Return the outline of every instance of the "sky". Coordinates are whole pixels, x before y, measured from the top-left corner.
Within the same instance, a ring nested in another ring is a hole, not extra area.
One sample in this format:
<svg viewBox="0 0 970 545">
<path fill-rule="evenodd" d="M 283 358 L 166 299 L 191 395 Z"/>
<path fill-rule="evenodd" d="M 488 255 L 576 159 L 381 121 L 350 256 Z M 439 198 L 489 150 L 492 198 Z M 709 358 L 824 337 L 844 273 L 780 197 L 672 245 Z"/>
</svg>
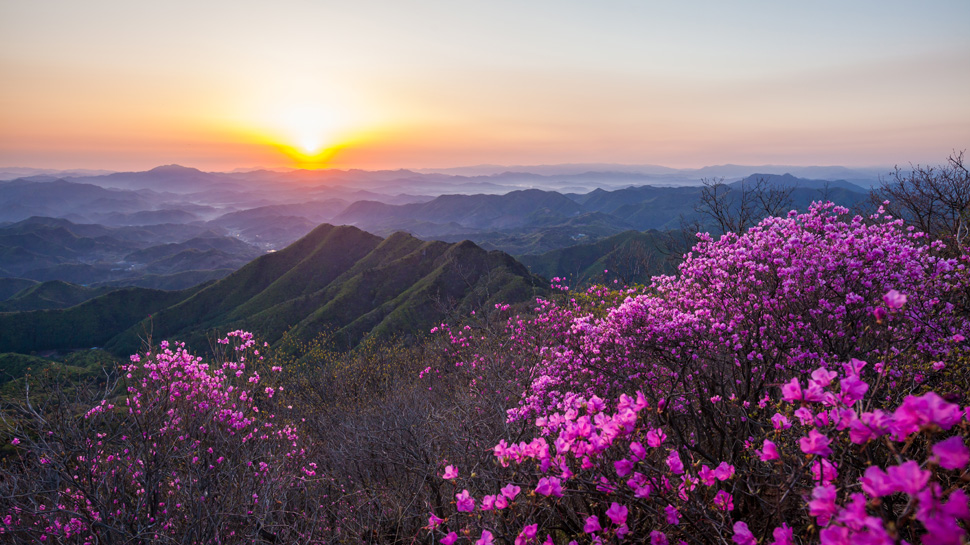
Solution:
<svg viewBox="0 0 970 545">
<path fill-rule="evenodd" d="M 943 163 L 950 153 L 970 146 L 970 1 L 761 1 L 383 0 L 167 1 L 93 0 L 0 0 L 0 166 L 140 170 L 175 163 L 213 171 L 255 167 L 426 168 L 492 164 L 622 163 L 693 167 L 726 163 L 869 166 Z"/>
</svg>

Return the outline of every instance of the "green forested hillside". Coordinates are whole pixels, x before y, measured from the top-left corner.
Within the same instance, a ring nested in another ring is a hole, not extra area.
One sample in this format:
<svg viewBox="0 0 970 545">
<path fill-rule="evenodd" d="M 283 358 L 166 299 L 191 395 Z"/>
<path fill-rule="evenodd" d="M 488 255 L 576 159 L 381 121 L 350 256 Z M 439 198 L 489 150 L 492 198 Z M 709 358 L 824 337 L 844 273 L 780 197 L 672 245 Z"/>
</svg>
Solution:
<svg viewBox="0 0 970 545">
<path fill-rule="evenodd" d="M 409 336 L 422 334 L 452 311 L 473 308 L 492 301 L 516 302 L 528 299 L 543 290 L 541 281 L 506 253 L 486 251 L 472 243 L 425 242 L 400 232 L 384 239 L 349 226 L 336 227 L 324 224 L 283 250 L 261 256 L 220 281 L 177 293 L 135 288 L 114 291 L 68 309 L 0 314 L 0 351 L 28 353 L 41 350 L 104 346 L 118 355 L 135 352 L 149 334 L 155 340 L 178 338 L 202 346 L 210 332 L 242 328 L 257 330 L 272 343 L 291 327 L 299 337 L 309 337 L 325 330 L 334 331 L 345 346 L 354 346 L 366 333 Z"/>
</svg>

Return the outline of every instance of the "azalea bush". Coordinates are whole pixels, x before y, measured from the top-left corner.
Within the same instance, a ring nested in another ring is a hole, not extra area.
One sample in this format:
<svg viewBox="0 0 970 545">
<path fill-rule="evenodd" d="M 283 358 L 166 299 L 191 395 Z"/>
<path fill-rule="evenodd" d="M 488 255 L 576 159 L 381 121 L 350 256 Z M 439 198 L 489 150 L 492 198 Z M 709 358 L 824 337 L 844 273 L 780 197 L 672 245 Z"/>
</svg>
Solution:
<svg viewBox="0 0 970 545">
<path fill-rule="evenodd" d="M 20 542 L 46 541 L 88 543 L 115 542 L 174 542 L 187 543 L 251 541 L 258 536 L 296 540 L 318 535 L 330 521 L 315 516 L 328 501 L 327 483 L 317 476 L 313 462 L 306 460 L 304 443 L 279 402 L 284 390 L 275 380 L 281 369 L 268 363 L 250 333 L 235 330 L 219 340 L 214 364 L 191 354 L 184 345 L 162 342 L 158 349 L 131 358 L 131 363 L 123 367 L 119 395 L 102 392 L 102 399 L 77 417 L 77 407 L 59 405 L 40 410 L 28 405 L 12 432 L 16 452 L 4 474 L 1 534 Z"/>
<path fill-rule="evenodd" d="M 456 482 L 454 507 L 430 513 L 429 525 L 446 544 L 466 536 L 483 543 L 500 538 L 521 543 L 548 537 L 554 542 L 647 539 L 657 543 L 683 539 L 687 542 L 790 543 L 795 535 L 804 541 L 845 542 L 857 534 L 876 542 L 960 539 L 966 511 L 963 406 L 967 401 L 968 274 L 966 257 L 952 257 L 943 246 L 879 211 L 872 217 L 847 216 L 847 211 L 830 203 L 814 205 L 807 213 L 767 219 L 744 234 L 728 234 L 716 240 L 703 234 L 675 277 L 658 277 L 648 288 L 616 291 L 594 288 L 582 297 L 540 302 L 535 319 L 509 318 L 509 344 L 502 357 L 526 385 L 508 411 L 509 421 L 522 423 L 515 439 L 495 445 L 496 466 L 485 485 L 481 477 Z M 474 333 L 447 331 L 458 369 L 487 364 Z M 862 484 L 875 475 L 870 467 L 882 468 L 889 481 L 877 491 Z M 524 496 L 500 493 L 520 487 Z M 959 434 L 940 442 L 942 432 Z M 932 388 L 952 396 L 946 402 Z"/>
</svg>

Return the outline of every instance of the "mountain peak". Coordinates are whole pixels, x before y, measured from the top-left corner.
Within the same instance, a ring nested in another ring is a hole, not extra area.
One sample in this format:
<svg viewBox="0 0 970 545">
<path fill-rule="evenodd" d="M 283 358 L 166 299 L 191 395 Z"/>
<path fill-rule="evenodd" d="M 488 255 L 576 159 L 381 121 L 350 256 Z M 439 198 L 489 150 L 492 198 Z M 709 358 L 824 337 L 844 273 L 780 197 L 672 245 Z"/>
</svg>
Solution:
<svg viewBox="0 0 970 545">
<path fill-rule="evenodd" d="M 195 168 L 182 166 L 177 164 L 171 164 L 167 165 L 162 165 L 154 168 L 147 172 L 159 173 L 174 174 L 197 173 L 201 173 L 201 171 Z"/>
</svg>

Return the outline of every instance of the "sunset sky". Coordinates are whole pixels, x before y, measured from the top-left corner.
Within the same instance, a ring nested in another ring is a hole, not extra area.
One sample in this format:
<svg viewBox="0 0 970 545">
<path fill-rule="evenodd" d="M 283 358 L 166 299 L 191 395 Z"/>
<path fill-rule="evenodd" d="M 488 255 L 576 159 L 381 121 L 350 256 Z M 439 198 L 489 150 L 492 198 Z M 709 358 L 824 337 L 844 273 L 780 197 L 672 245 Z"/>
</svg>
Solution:
<svg viewBox="0 0 970 545">
<path fill-rule="evenodd" d="M 970 1 L 702 1 L 698 2 L 515 0 L 202 1 L 0 0 L 0 166 L 140 170 L 171 162 L 211 170 L 254 167 L 420 168 L 484 164 L 536 164 L 604 162 L 692 167 L 724 163 L 868 166 L 943 162 L 952 151 L 970 148 Z"/>
</svg>

